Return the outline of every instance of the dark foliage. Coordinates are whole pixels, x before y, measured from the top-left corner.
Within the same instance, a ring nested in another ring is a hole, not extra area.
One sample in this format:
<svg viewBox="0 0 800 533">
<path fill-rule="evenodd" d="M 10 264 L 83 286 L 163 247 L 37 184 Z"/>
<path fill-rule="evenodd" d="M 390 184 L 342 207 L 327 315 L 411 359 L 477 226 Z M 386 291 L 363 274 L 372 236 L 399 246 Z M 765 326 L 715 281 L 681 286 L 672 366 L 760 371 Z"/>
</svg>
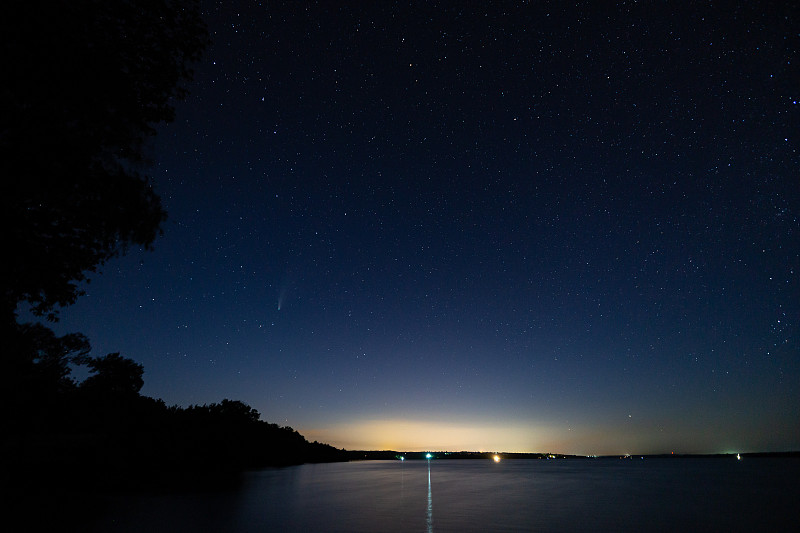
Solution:
<svg viewBox="0 0 800 533">
<path fill-rule="evenodd" d="M 252 416 L 256 411 L 242 402 L 225 400 L 220 403 L 186 408 L 166 406 L 163 401 L 139 395 L 104 393 L 77 387 L 60 395 L 57 405 L 58 420 L 35 432 L 17 430 L 4 439 L 5 483 L 30 481 L 32 472 L 48 479 L 48 483 L 86 488 L 156 486 L 166 483 L 195 482 L 204 477 L 215 480 L 222 476 L 232 476 L 244 469 L 268 466 L 283 466 L 303 463 L 348 460 L 345 452 L 328 445 L 309 442 L 294 429 L 264 422 Z"/>
<path fill-rule="evenodd" d="M 72 360 L 86 357 L 90 349 L 89 341 L 81 334 L 71 334 L 58 337 L 48 328 L 40 324 L 18 324 L 14 323 L 3 335 L 4 363 L 3 384 L 0 388 L 0 415 L 7 431 L 48 431 L 59 424 L 62 398 L 76 386 L 70 376 Z"/>
<path fill-rule="evenodd" d="M 16 390 L 32 388 L 36 389 L 45 388 L 59 392 L 71 387 L 73 383 L 69 376 L 71 371 L 69 365 L 73 360 L 85 358 L 90 349 L 89 341 L 82 334 L 70 334 L 59 337 L 50 329 L 40 324 L 16 324 L 12 334 L 3 338 L 8 356 L 7 369 L 11 369 L 10 375 L 25 377 L 23 382 L 17 381 L 6 384 L 6 390 L 12 388 Z"/>
<path fill-rule="evenodd" d="M 166 215 L 144 172 L 146 139 L 155 133 L 155 125 L 174 119 L 173 101 L 184 96 L 192 62 L 197 60 L 209 40 L 197 0 L 79 0 L 48 2 L 12 0 L 4 4 L 0 25 L 3 82 L 0 87 L 0 247 L 6 252 L 0 276 L 0 334 L 6 371 L 0 394 L 0 413 L 5 427 L 0 440 L 0 482 L 21 495 L 26 489 L 123 486 L 211 472 L 237 472 L 248 467 L 343 459 L 340 449 L 307 441 L 293 429 L 263 422 L 256 410 L 237 400 L 179 409 L 139 394 L 143 381 L 143 366 L 116 353 L 91 358 L 88 339 L 78 333 L 59 337 L 42 324 L 18 324 L 16 310 L 26 301 L 35 314 L 56 320 L 59 307 L 71 304 L 82 293 L 81 284 L 109 259 L 135 245 L 151 247 Z M 69 375 L 74 365 L 84 365 L 92 374 L 79 385 Z"/>
<path fill-rule="evenodd" d="M 96 358 L 87 356 L 90 349 L 88 341 L 81 335 L 56 336 L 47 328 L 38 324 L 18 326 L 13 349 L 14 376 L 2 390 L 0 406 L 5 431 L 0 442 L 3 482 L 7 486 L 47 480 L 47 486 L 104 487 L 126 487 L 188 481 L 197 483 L 197 476 L 228 477 L 247 468 L 342 460 L 347 459 L 343 451 L 320 443 L 310 443 L 294 429 L 261 421 L 259 412 L 243 402 L 225 399 L 218 403 L 184 408 L 166 406 L 163 401 L 139 395 L 144 373 L 141 365 L 116 353 Z M 84 364 L 92 374 L 79 385 L 70 376 L 71 368 Z"/>
<path fill-rule="evenodd" d="M 102 394 L 123 395 L 137 394 L 144 384 L 143 377 L 144 370 L 143 366 L 129 359 L 121 357 L 119 353 L 113 353 L 101 358 L 86 358 L 84 363 L 92 373 L 81 385 L 82 389 Z"/>
<path fill-rule="evenodd" d="M 150 2 L 85 0 L 47 2 L 12 0 L 4 4 L 0 25 L 0 45 L 4 81 L 0 88 L 0 176 L 1 245 L 7 256 L 3 264 L 0 318 L 7 328 L 19 303 L 27 301 L 38 314 L 55 320 L 58 306 L 72 304 L 81 293 L 80 284 L 103 263 L 132 245 L 151 246 L 166 215 L 146 176 L 140 173 L 144 144 L 156 124 L 174 119 L 173 101 L 185 95 L 184 85 L 191 77 L 190 63 L 198 59 L 208 40 L 197 0 L 155 0 Z"/>
</svg>

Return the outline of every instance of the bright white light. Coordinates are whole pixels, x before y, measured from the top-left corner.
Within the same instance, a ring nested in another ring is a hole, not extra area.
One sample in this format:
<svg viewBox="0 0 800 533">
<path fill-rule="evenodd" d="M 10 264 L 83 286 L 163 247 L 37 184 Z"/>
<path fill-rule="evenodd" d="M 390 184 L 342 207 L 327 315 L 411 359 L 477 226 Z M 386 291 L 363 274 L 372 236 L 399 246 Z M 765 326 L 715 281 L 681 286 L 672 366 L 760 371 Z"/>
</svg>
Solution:
<svg viewBox="0 0 800 533">
<path fill-rule="evenodd" d="M 429 453 L 428 454 L 427 452 L 426 457 L 429 461 L 432 457 L 433 456 Z"/>
<path fill-rule="evenodd" d="M 500 462 L 500 458 L 501 459 L 499 455 L 494 455 L 493 458 L 494 462 Z"/>
</svg>

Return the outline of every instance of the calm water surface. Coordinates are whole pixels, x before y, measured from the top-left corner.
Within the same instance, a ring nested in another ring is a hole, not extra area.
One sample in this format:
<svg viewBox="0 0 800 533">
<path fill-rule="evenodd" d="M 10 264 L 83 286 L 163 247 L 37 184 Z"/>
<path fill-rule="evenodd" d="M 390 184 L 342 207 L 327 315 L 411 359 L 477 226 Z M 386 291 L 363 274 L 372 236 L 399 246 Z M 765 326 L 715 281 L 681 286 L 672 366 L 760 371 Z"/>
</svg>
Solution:
<svg viewBox="0 0 800 533">
<path fill-rule="evenodd" d="M 731 459 L 559 460 L 507 460 L 496 463 L 480 460 L 384 461 L 319 464 L 249 472 L 240 486 L 227 491 L 171 493 L 106 498 L 104 513 L 86 530 L 161 532 L 199 531 L 239 532 L 405 532 L 522 531 L 553 532 L 594 531 L 644 532 L 675 531 L 794 531 L 800 494 L 800 459 L 747 458 L 740 461 Z"/>
</svg>

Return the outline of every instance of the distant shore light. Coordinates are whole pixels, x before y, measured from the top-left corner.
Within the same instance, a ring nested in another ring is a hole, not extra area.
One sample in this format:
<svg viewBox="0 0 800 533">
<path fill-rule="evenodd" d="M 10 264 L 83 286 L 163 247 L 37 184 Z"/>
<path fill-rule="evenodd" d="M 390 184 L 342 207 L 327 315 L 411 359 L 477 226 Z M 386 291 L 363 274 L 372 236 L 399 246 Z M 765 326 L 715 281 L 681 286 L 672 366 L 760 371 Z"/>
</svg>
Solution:
<svg viewBox="0 0 800 533">
<path fill-rule="evenodd" d="M 494 455 L 493 458 L 494 462 L 500 462 L 500 458 L 501 459 L 499 455 Z"/>
</svg>

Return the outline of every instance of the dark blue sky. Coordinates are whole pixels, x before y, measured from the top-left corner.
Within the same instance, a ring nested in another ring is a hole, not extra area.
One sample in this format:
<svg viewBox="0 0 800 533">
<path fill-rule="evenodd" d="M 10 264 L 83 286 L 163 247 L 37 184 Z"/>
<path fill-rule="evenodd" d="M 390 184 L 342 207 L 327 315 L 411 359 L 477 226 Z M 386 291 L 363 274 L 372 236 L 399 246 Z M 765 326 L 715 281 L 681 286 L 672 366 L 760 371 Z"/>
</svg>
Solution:
<svg viewBox="0 0 800 533">
<path fill-rule="evenodd" d="M 391 3 L 338 7 L 337 3 L 205 2 L 214 44 L 198 66 L 188 100 L 178 105 L 176 122 L 162 128 L 151 146 L 153 183 L 171 216 L 153 252 L 134 252 L 107 265 L 76 305 L 64 311 L 59 330 L 86 332 L 98 354 L 119 351 L 146 366 L 144 393 L 180 405 L 240 398 L 260 411 L 264 419 L 293 427 L 308 437 L 346 448 L 469 449 L 579 453 L 723 452 L 800 449 L 800 352 L 800 219 L 798 12 L 781 2 L 681 6 L 662 2 L 578 3 Z"/>
</svg>

